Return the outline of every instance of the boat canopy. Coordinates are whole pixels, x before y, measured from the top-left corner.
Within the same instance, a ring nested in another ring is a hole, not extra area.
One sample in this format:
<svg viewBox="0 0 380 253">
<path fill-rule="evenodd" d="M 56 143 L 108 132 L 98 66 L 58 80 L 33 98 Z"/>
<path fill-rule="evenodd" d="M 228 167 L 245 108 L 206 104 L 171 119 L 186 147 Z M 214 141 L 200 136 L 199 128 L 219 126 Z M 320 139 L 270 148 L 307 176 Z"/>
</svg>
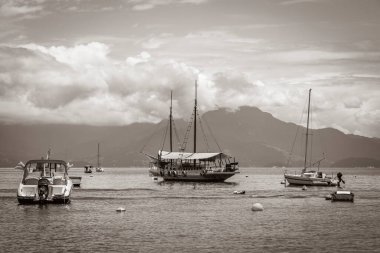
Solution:
<svg viewBox="0 0 380 253">
<path fill-rule="evenodd" d="M 30 164 L 36 163 L 39 164 L 60 164 L 67 168 L 67 163 L 65 161 L 61 160 L 42 159 L 40 160 L 30 160 L 26 163 L 25 167 L 29 165 Z"/>
<path fill-rule="evenodd" d="M 180 152 L 176 152 L 160 151 L 159 153 L 161 157 L 161 159 L 169 160 L 173 159 L 174 160 L 198 160 L 209 161 L 213 161 L 217 159 L 224 159 L 229 158 L 231 157 L 223 153 L 196 153 Z"/>
</svg>

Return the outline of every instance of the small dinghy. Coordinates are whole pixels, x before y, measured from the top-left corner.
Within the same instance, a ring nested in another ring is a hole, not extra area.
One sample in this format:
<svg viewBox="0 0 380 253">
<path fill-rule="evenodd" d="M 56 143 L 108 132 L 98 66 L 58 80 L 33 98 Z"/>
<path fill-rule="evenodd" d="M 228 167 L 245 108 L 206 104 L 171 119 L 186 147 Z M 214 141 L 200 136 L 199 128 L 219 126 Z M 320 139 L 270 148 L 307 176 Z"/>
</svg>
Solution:
<svg viewBox="0 0 380 253">
<path fill-rule="evenodd" d="M 245 190 L 241 190 L 243 191 L 234 191 L 233 194 L 245 194 Z"/>
<path fill-rule="evenodd" d="M 120 207 L 116 209 L 116 212 L 124 212 L 127 210 L 125 209 L 126 208 Z"/>
<path fill-rule="evenodd" d="M 350 191 L 336 191 L 331 194 L 331 201 L 348 201 L 353 202 L 354 200 L 354 194 Z"/>
</svg>

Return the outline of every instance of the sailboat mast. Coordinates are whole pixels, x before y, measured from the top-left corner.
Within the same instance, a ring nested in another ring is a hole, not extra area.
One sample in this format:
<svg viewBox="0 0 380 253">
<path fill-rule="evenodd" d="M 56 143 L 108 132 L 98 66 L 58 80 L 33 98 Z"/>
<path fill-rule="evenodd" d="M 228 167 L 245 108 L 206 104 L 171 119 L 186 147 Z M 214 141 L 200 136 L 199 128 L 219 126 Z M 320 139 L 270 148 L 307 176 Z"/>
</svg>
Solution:
<svg viewBox="0 0 380 253">
<path fill-rule="evenodd" d="M 197 79 L 195 82 L 195 95 L 194 112 L 194 153 L 196 153 L 196 134 L 197 134 L 196 130 L 196 126 L 197 110 Z"/>
<path fill-rule="evenodd" d="M 304 167 L 303 172 L 305 172 L 307 167 L 307 156 L 308 146 L 309 130 L 309 124 L 310 108 L 311 92 L 312 89 L 309 89 L 308 107 L 307 123 L 306 134 L 305 151 Z"/>
<path fill-rule="evenodd" d="M 98 147 L 97 158 L 97 167 L 100 168 L 100 164 L 99 160 L 100 154 L 100 143 L 98 143 Z"/>
<path fill-rule="evenodd" d="M 170 122 L 170 152 L 174 151 L 172 149 L 172 90 L 171 92 L 171 97 L 170 112 L 169 120 Z"/>
</svg>

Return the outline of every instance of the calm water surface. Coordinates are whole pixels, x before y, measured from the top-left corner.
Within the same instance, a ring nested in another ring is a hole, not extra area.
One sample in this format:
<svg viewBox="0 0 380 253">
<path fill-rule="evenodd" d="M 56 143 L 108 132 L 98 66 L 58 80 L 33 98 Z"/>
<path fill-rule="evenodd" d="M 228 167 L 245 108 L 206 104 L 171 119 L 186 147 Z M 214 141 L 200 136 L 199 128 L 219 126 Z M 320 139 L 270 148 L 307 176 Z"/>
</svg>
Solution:
<svg viewBox="0 0 380 253">
<path fill-rule="evenodd" d="M 83 174 L 82 168 L 72 168 L 69 175 L 83 177 L 81 188 L 74 189 L 71 205 L 36 205 L 28 206 L 18 205 L 16 198 L 18 184 L 23 172 L 12 169 L 0 169 L 0 232 L 1 252 L 179 252 L 380 252 L 380 169 L 340 169 L 346 182 L 346 189 L 355 192 L 355 203 L 325 201 L 324 196 L 336 189 L 309 187 L 306 192 L 297 187 L 285 187 L 279 183 L 283 180 L 283 170 L 279 168 L 242 168 L 240 174 L 229 179 L 224 183 L 171 183 L 152 181 L 145 168 L 106 168 L 104 173 Z M 259 201 L 264 207 L 264 212 L 251 212 L 251 206 Z M 246 195 L 232 195 L 234 190 L 246 190 Z M 115 210 L 119 207 L 124 207 L 127 212 L 118 214 Z M 328 173 L 337 172 L 337 169 L 328 169 Z"/>
</svg>

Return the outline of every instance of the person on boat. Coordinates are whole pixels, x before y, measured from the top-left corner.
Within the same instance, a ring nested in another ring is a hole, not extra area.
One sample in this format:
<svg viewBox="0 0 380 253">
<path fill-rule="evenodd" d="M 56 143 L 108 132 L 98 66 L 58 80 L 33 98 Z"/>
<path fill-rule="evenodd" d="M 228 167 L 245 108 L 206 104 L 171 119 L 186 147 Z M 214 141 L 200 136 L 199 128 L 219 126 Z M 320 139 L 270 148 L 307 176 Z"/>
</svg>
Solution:
<svg viewBox="0 0 380 253">
<path fill-rule="evenodd" d="M 338 183 L 337 184 L 339 188 L 340 186 L 340 182 L 344 182 L 342 183 L 345 184 L 345 182 L 342 178 L 342 176 L 343 176 L 341 172 L 338 172 L 337 175 L 338 179 Z"/>
</svg>

